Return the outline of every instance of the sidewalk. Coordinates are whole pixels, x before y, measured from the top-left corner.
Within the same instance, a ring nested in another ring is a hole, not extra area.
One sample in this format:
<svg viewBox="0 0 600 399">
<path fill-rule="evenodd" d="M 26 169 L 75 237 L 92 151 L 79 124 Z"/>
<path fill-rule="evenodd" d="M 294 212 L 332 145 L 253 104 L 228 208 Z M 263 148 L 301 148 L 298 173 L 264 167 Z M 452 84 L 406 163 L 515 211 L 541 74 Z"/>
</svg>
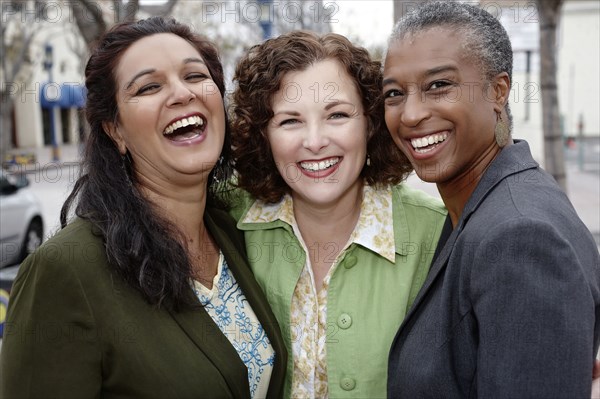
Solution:
<svg viewBox="0 0 600 399">
<path fill-rule="evenodd" d="M 20 148 L 9 151 L 17 161 L 29 161 L 33 160 L 33 163 L 23 164 L 16 164 L 9 167 L 12 170 L 22 170 L 28 173 L 33 173 L 36 171 L 52 165 L 51 167 L 73 165 L 80 163 L 80 152 L 83 151 L 83 147 L 77 144 L 73 145 L 63 145 L 58 148 L 58 161 L 53 160 L 53 150 L 51 146 L 36 148 Z"/>
</svg>

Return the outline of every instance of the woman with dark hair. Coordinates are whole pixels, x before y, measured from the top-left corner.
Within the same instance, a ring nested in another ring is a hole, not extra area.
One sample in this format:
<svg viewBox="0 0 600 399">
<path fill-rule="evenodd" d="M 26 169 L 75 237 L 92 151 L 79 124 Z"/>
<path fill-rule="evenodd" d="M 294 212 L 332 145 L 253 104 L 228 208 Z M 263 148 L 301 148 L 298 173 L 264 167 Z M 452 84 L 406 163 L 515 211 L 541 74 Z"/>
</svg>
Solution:
<svg viewBox="0 0 600 399">
<path fill-rule="evenodd" d="M 348 397 L 377 398 L 386 396 L 387 354 L 394 335 L 426 276 L 446 213 L 441 203 L 400 183 L 412 169 L 409 162 L 396 147 L 383 126 L 380 63 L 373 61 L 365 49 L 354 46 L 343 36 L 331 33 L 322 37 L 306 32 L 293 32 L 254 46 L 239 63 L 234 78 L 238 84 L 233 96 L 232 144 L 238 178 L 237 184 L 248 193 L 232 211 L 245 235 L 250 264 L 272 307 L 282 329 L 289 356 L 284 397 L 303 398 Z"/>
<path fill-rule="evenodd" d="M 508 35 L 498 20 L 480 8 L 460 2 L 431 2 L 416 8 L 397 24 L 390 39 L 384 70 L 383 85 L 386 124 L 397 145 L 409 158 L 420 178 L 436 184 L 449 213 L 440 244 L 440 251 L 423 286 L 394 341 L 389 358 L 388 395 L 394 398 L 589 398 L 593 363 L 600 340 L 600 260 L 596 243 L 555 181 L 535 162 L 525 141 L 512 139 L 512 124 L 508 103 L 512 70 L 512 50 Z"/>
<path fill-rule="evenodd" d="M 223 99 L 224 87 L 222 67 L 214 46 L 172 19 L 152 18 L 114 27 L 100 40 L 86 67 L 87 119 L 91 128 L 80 176 L 61 213 L 62 229 L 22 264 L 12 290 L 2 351 L 0 391 L 3 397 L 93 397 L 182 398 L 213 397 L 250 398 L 281 397 L 286 360 L 286 354 L 276 321 L 247 264 L 243 239 L 217 196 L 229 173 L 229 137 Z M 75 218 L 67 224 L 67 218 L 74 207 Z"/>
</svg>

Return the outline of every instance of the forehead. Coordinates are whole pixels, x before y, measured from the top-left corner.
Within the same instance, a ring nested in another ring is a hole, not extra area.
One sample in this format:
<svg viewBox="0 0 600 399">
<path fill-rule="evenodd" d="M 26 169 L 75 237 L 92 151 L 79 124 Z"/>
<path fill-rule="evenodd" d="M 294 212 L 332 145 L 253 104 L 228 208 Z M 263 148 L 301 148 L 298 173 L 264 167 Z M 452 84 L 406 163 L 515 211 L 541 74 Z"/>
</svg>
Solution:
<svg viewBox="0 0 600 399">
<path fill-rule="evenodd" d="M 135 73 L 139 70 L 149 68 L 156 69 L 161 69 L 176 65 L 180 65 L 182 61 L 188 58 L 203 58 L 196 48 L 186 40 L 172 33 L 159 33 L 139 39 L 127 48 L 120 58 L 116 70 L 117 79 L 126 78 L 126 74 Z"/>
<path fill-rule="evenodd" d="M 421 31 L 407 34 L 401 38 L 392 40 L 389 45 L 388 51 L 384 63 L 384 74 L 391 69 L 400 66 L 404 69 L 412 66 L 414 67 L 419 66 L 423 67 L 430 66 L 446 62 L 453 63 L 463 63 L 468 62 L 467 52 L 465 51 L 466 43 L 464 35 L 459 30 L 448 27 L 434 27 Z"/>
<path fill-rule="evenodd" d="M 279 91 L 275 94 L 275 100 L 288 98 L 289 102 L 293 100 L 288 97 L 295 86 L 300 90 L 297 94 L 302 97 L 309 97 L 314 99 L 318 102 L 339 100 L 342 99 L 349 100 L 351 97 L 353 101 L 359 94 L 355 80 L 349 74 L 344 66 L 339 61 L 332 59 L 327 59 L 313 63 L 305 70 L 288 72 L 284 76 L 281 83 Z"/>
</svg>

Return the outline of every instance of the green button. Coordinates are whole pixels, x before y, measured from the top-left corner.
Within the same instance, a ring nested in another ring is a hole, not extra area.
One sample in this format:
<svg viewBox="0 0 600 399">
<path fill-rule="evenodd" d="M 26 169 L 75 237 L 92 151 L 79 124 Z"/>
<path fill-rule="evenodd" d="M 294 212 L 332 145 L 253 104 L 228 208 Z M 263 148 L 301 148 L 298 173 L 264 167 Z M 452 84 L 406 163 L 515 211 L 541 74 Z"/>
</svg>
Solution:
<svg viewBox="0 0 600 399">
<path fill-rule="evenodd" d="M 342 329 L 348 329 L 352 324 L 352 320 L 351 316 L 345 313 L 343 313 L 338 317 L 337 321 L 337 325 Z"/>
<path fill-rule="evenodd" d="M 349 269 L 353 267 L 357 264 L 357 260 L 356 256 L 349 256 L 345 258 L 344 263 L 344 267 L 347 269 Z"/>
<path fill-rule="evenodd" d="M 343 390 L 350 391 L 354 389 L 356 385 L 356 381 L 352 378 L 348 377 L 341 378 L 340 385 Z"/>
</svg>

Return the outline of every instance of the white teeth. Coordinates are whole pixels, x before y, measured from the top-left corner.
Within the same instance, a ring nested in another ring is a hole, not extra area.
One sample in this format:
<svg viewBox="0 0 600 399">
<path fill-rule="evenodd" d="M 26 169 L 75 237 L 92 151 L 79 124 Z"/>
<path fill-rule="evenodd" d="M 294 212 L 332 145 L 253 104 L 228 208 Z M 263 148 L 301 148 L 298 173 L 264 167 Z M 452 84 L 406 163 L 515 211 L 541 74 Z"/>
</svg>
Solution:
<svg viewBox="0 0 600 399">
<path fill-rule="evenodd" d="M 411 139 L 411 144 L 415 150 L 420 149 L 437 143 L 442 142 L 448 137 L 448 132 L 438 133 L 427 136 L 421 138 Z"/>
<path fill-rule="evenodd" d="M 329 168 L 335 165 L 339 162 L 340 158 L 331 158 L 329 159 L 317 162 L 313 162 L 309 161 L 301 162 L 300 165 L 302 168 L 313 172 L 321 171 Z"/>
<path fill-rule="evenodd" d="M 179 128 L 188 126 L 190 125 L 201 126 L 205 125 L 203 119 L 199 116 L 193 116 L 181 119 L 169 125 L 162 134 L 170 134 Z"/>
</svg>

